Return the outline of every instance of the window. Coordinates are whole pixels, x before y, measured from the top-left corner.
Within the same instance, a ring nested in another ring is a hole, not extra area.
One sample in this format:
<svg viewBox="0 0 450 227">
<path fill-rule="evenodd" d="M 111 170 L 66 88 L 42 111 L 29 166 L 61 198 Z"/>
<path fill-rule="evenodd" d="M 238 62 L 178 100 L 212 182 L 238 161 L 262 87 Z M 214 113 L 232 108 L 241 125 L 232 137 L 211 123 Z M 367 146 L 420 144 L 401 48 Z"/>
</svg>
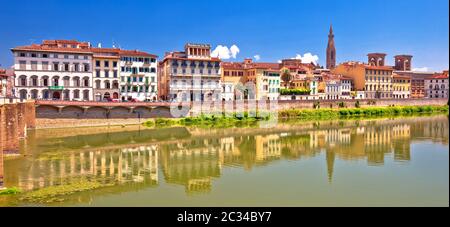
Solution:
<svg viewBox="0 0 450 227">
<path fill-rule="evenodd" d="M 109 71 L 107 70 L 105 70 L 105 77 L 109 77 Z"/>
<path fill-rule="evenodd" d="M 90 70 L 89 64 L 84 64 L 84 71 L 87 72 Z"/>
<path fill-rule="evenodd" d="M 42 54 L 42 58 L 48 58 L 48 54 Z"/>
<path fill-rule="evenodd" d="M 109 67 L 109 61 L 104 61 L 104 67 Z"/>
<path fill-rule="evenodd" d="M 113 73 L 113 77 L 115 78 L 119 77 L 118 76 L 117 70 L 114 70 Z"/>
<path fill-rule="evenodd" d="M 26 61 L 19 61 L 19 69 L 24 70 L 26 70 Z"/>
<path fill-rule="evenodd" d="M 31 70 L 37 70 L 37 61 L 31 61 Z"/>
<path fill-rule="evenodd" d="M 79 71 L 79 65 L 80 64 L 76 63 L 74 65 L 74 71 L 77 72 Z"/>
<path fill-rule="evenodd" d="M 113 61 L 113 66 L 114 68 L 117 67 L 117 61 Z"/>
<path fill-rule="evenodd" d="M 26 57 L 26 53 L 19 53 L 19 56 L 22 57 Z"/>
<path fill-rule="evenodd" d="M 48 70 L 48 62 L 42 62 L 42 70 Z"/>
<path fill-rule="evenodd" d="M 43 78 L 43 82 L 42 80 L 43 83 L 43 86 L 48 86 L 48 78 Z"/>
<path fill-rule="evenodd" d="M 69 71 L 69 63 L 64 63 L 64 69 L 65 71 Z"/>
<path fill-rule="evenodd" d="M 88 58 L 88 56 L 84 56 L 84 59 L 87 60 Z"/>
<path fill-rule="evenodd" d="M 152 67 L 151 69 L 150 67 L 150 72 L 153 73 L 157 72 L 156 71 L 156 68 Z"/>
<path fill-rule="evenodd" d="M 59 57 L 58 54 L 54 54 L 54 56 L 53 54 L 54 58 L 58 58 Z"/>
<path fill-rule="evenodd" d="M 98 59 L 96 62 L 96 67 L 100 67 L 100 61 Z"/>
<path fill-rule="evenodd" d="M 31 53 L 31 57 L 35 58 L 36 56 L 37 58 L 37 54 L 35 53 Z"/>
<path fill-rule="evenodd" d="M 56 62 L 54 63 L 53 64 L 53 70 L 55 71 L 59 71 L 59 64 L 60 63 Z"/>
<path fill-rule="evenodd" d="M 64 58 L 67 59 L 70 57 L 68 55 L 64 55 Z"/>
<path fill-rule="evenodd" d="M 78 59 L 80 57 L 78 55 L 74 55 L 74 59 Z"/>
<path fill-rule="evenodd" d="M 100 70 L 96 70 L 96 77 L 100 77 Z"/>
</svg>

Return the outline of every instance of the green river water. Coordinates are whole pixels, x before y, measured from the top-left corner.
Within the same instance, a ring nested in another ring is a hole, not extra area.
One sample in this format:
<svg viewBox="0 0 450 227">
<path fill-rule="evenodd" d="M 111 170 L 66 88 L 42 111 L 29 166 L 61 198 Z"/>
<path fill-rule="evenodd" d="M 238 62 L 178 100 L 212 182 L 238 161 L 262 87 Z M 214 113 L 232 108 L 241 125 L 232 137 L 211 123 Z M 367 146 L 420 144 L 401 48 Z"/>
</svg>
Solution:
<svg viewBox="0 0 450 227">
<path fill-rule="evenodd" d="M 125 127 L 123 131 L 106 128 L 90 128 L 30 131 L 27 139 L 21 142 L 19 155 L 4 158 L 3 185 L 8 188 L 15 187 L 22 189 L 22 193 L 15 195 L 0 195 L 0 206 L 449 206 L 449 120 L 447 115 L 428 116 L 363 120 L 325 121 L 294 123 L 281 123 L 270 129 L 256 128 L 203 129 L 179 127 L 173 128 L 151 129 L 141 126 Z M 66 188 L 58 185 L 73 185 Z M 84 186 L 86 190 L 76 190 Z"/>
</svg>

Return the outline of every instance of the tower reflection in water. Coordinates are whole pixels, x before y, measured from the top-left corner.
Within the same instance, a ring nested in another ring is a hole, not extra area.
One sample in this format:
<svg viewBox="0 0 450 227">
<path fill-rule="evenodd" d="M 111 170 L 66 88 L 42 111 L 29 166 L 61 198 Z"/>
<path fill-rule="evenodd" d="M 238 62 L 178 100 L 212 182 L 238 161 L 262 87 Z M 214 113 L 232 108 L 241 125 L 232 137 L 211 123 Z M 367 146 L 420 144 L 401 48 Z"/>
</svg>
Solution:
<svg viewBox="0 0 450 227">
<path fill-rule="evenodd" d="M 248 170 L 273 163 L 277 160 L 299 160 L 323 155 L 326 161 L 329 182 L 333 181 L 334 163 L 336 159 L 345 160 L 366 160 L 368 165 L 383 165 L 387 154 L 395 161 L 407 162 L 411 159 L 410 148 L 412 141 L 433 140 L 444 144 L 448 144 L 448 119 L 437 118 L 437 120 L 416 120 L 412 121 L 394 120 L 377 122 L 373 121 L 362 124 L 356 122 L 349 126 L 335 125 L 314 125 L 308 130 L 284 129 L 280 131 L 251 134 L 238 134 L 229 136 L 215 135 L 207 132 L 208 136 L 182 133 L 183 135 L 172 134 L 164 139 L 154 140 L 156 130 L 102 135 L 93 139 L 92 135 L 58 138 L 42 144 L 38 137 L 27 140 L 27 149 L 47 151 L 22 158 L 5 161 L 5 186 L 17 186 L 24 190 L 33 190 L 61 184 L 67 179 L 86 176 L 93 177 L 106 184 L 115 184 L 113 188 L 123 186 L 123 191 L 158 185 L 161 180 L 170 184 L 183 185 L 187 193 L 205 193 L 211 190 L 213 180 L 220 178 L 223 169 L 236 167 Z M 3 174 L 0 163 L 0 176 Z M 130 145 L 128 141 L 133 141 L 134 145 Z"/>
</svg>

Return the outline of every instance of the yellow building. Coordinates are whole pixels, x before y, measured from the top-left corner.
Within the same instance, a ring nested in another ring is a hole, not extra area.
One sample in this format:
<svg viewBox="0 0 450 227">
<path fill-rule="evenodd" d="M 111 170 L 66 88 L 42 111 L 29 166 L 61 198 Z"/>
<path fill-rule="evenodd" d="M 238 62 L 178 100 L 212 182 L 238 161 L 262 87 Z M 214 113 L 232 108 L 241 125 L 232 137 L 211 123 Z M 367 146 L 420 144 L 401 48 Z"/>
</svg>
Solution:
<svg viewBox="0 0 450 227">
<path fill-rule="evenodd" d="M 392 82 L 393 86 L 393 98 L 399 99 L 403 99 L 410 98 L 411 94 L 411 78 L 408 76 L 403 76 L 395 74 L 394 73 Z"/>
<path fill-rule="evenodd" d="M 245 99 L 269 100 L 278 99 L 279 90 L 280 84 L 280 71 L 278 63 L 255 63 L 250 59 L 245 59 L 244 62 L 239 63 L 237 62 L 223 62 L 221 66 L 222 68 L 222 75 L 221 77 L 223 82 L 230 82 L 235 83 L 235 89 L 240 82 L 243 87 L 247 84 L 254 86 L 254 91 L 245 94 Z"/>
<path fill-rule="evenodd" d="M 357 91 L 364 91 L 365 99 L 384 99 L 393 97 L 392 90 L 392 76 L 393 68 L 389 66 L 379 65 L 369 65 L 364 63 L 358 62 L 347 62 L 337 66 L 331 73 L 342 75 L 353 79 L 353 88 Z"/>
</svg>

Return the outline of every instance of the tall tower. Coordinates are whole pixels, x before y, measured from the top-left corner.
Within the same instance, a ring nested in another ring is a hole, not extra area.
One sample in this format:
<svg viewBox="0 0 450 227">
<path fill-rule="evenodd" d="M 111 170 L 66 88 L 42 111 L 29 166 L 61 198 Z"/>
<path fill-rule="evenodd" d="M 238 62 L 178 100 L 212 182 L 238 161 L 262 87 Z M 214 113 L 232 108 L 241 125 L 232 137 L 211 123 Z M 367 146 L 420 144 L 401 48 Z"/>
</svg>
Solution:
<svg viewBox="0 0 450 227">
<path fill-rule="evenodd" d="M 395 70 L 404 71 L 411 71 L 412 62 L 412 56 L 410 55 L 396 55 L 395 57 L 394 55 L 395 61 L 395 67 L 394 65 Z"/>
<path fill-rule="evenodd" d="M 332 25 L 330 25 L 330 29 L 328 37 L 328 43 L 326 53 L 327 60 L 326 58 L 326 65 L 327 69 L 331 69 L 335 68 L 336 64 L 336 52 L 335 47 L 333 30 Z"/>
</svg>

